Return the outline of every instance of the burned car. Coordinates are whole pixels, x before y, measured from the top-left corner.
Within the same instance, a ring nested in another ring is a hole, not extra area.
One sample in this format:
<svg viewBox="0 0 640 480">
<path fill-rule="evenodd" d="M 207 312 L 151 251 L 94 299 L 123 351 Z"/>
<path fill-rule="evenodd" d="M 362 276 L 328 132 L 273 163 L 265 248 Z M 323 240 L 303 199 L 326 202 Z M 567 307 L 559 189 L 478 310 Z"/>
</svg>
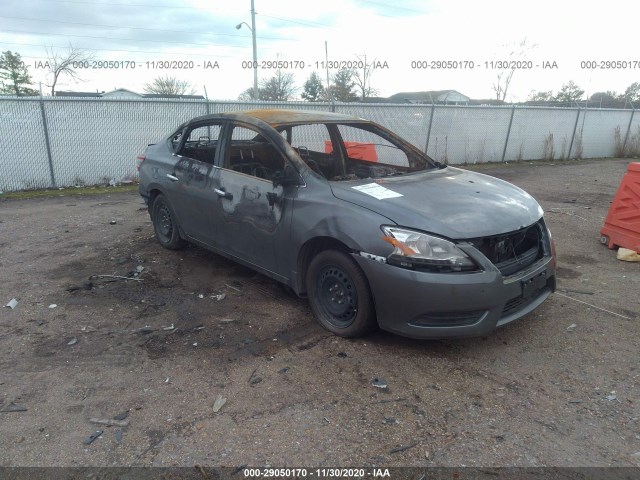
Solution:
<svg viewBox="0 0 640 480">
<path fill-rule="evenodd" d="M 177 249 L 191 241 L 287 285 L 299 296 L 307 297 L 320 325 L 343 337 L 360 336 L 377 327 L 404 336 L 427 338 L 482 335 L 497 327 L 522 317 L 536 308 L 555 290 L 555 248 L 538 202 L 520 188 L 495 178 L 438 163 L 384 127 L 360 118 L 327 112 L 281 110 L 257 110 L 202 116 L 184 123 L 159 143 L 150 145 L 139 159 L 140 191 L 148 206 L 157 239 L 167 249 Z"/>
</svg>

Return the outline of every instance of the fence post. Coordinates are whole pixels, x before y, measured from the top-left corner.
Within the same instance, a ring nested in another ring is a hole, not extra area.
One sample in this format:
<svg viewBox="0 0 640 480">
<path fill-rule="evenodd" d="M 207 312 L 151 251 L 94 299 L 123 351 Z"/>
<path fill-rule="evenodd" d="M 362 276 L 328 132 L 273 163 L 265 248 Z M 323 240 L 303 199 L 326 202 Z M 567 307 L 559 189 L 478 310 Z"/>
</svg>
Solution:
<svg viewBox="0 0 640 480">
<path fill-rule="evenodd" d="M 435 109 L 435 104 L 432 103 L 429 124 L 427 133 L 427 137 L 424 151 L 427 156 L 429 154 L 427 153 L 429 144 L 430 136 L 432 125 Z"/>
<path fill-rule="evenodd" d="M 504 162 L 506 154 L 508 142 L 510 135 L 510 133 L 514 116 L 516 105 L 515 107 L 515 103 L 512 108 L 512 110 L 508 127 L 508 129 L 503 150 L 502 156 L 502 160 L 500 161 Z"/>
<path fill-rule="evenodd" d="M 571 159 L 571 153 L 574 140 L 580 115 L 581 110 L 578 106 L 577 114 L 574 126 L 573 133 L 570 144 L 570 147 L 568 152 L 567 159 Z"/>
<path fill-rule="evenodd" d="M 625 154 L 626 146 L 630 132 L 631 127 L 633 118 L 634 117 L 635 109 L 632 109 L 632 113 L 630 118 L 626 135 L 623 143 L 622 152 L 623 156 Z"/>
<path fill-rule="evenodd" d="M 44 103 L 42 96 L 41 95 L 39 101 L 41 113 L 43 128 L 45 137 L 45 141 L 48 159 L 51 181 L 51 186 L 56 189 L 56 183 L 53 165 L 50 144 L 47 121 L 45 112 Z"/>
</svg>

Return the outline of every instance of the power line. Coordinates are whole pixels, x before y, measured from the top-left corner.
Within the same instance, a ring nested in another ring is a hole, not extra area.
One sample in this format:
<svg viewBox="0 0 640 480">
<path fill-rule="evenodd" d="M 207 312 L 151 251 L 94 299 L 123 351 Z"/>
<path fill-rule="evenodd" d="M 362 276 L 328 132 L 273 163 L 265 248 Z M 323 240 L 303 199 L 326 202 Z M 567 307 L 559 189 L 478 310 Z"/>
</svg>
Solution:
<svg viewBox="0 0 640 480">
<path fill-rule="evenodd" d="M 334 27 L 324 24 L 315 24 L 304 22 L 298 21 L 300 20 L 284 17 L 271 16 L 266 14 L 260 13 L 255 13 L 258 15 L 264 17 L 276 19 L 284 21 L 298 24 L 321 29 L 327 29 L 325 28 L 333 29 Z"/>
<path fill-rule="evenodd" d="M 392 10 L 402 10 L 415 13 L 423 14 L 427 14 L 426 12 L 415 9 L 404 7 L 397 6 L 396 4 L 391 5 L 381 2 L 369 0 L 359 0 L 360 2 L 369 4 L 376 5 L 388 8 Z"/>
<path fill-rule="evenodd" d="M 35 35 L 47 35 L 68 37 L 89 38 L 93 39 L 112 40 L 139 42 L 143 42 L 162 43 L 198 46 L 214 46 L 234 48 L 246 48 L 246 46 L 238 45 L 233 45 L 205 43 L 198 43 L 176 42 L 161 40 L 139 39 L 124 38 L 99 36 L 79 35 L 72 34 L 50 33 L 4 29 L 5 32 L 19 33 Z"/>
<path fill-rule="evenodd" d="M 156 8 L 176 9 L 197 10 L 210 10 L 206 8 L 187 6 L 166 5 L 152 4 L 144 4 L 122 3 L 103 2 L 76 0 L 48 0 L 49 3 L 61 3 L 84 4 L 93 6 L 98 5 L 103 5 L 113 7 L 133 7 Z M 230 11 L 235 12 L 239 10 L 224 10 L 230 13 Z M 218 8 L 217 11 L 221 11 Z"/>
<path fill-rule="evenodd" d="M 215 33 L 198 31 L 181 31 L 162 29 L 140 27 L 108 25 L 102 24 L 93 24 L 81 22 L 74 22 L 59 20 L 39 19 L 35 18 L 19 17 L 0 15 L 0 18 L 5 18 L 18 20 L 22 20 L 43 22 L 76 25 L 109 28 L 120 29 L 124 28 L 133 30 L 154 31 L 168 33 L 191 34 L 197 34 L 236 37 L 245 39 L 246 35 Z M 289 40 L 291 39 L 280 37 L 274 37 L 258 36 L 258 38 L 272 40 Z"/>
<path fill-rule="evenodd" d="M 212 57 L 235 58 L 239 57 L 236 55 L 202 54 L 182 52 L 169 52 L 136 50 L 114 49 L 106 49 L 92 48 L 91 50 L 97 51 L 114 52 L 121 52 L 137 54 L 138 53 L 147 53 L 178 56 L 179 55 L 202 57 L 212 58 Z M 8 42 L 0 41 L 0 44 L 11 45 L 18 45 L 36 47 L 45 47 L 45 45 L 39 44 Z M 51 45 L 50 48 L 56 48 L 65 49 L 69 47 L 68 45 L 58 46 L 60 45 Z"/>
</svg>

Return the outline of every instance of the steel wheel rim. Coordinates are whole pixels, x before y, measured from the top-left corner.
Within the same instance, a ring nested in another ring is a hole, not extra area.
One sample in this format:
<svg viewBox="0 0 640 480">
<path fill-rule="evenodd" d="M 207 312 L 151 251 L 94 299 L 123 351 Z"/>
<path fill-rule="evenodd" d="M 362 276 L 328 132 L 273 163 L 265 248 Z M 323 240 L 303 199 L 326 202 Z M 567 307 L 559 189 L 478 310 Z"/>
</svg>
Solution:
<svg viewBox="0 0 640 480">
<path fill-rule="evenodd" d="M 357 314 L 357 304 L 358 300 L 356 288 L 354 283 L 350 276 L 341 268 L 334 265 L 324 267 L 319 273 L 316 291 L 319 305 L 324 317 L 328 319 L 330 323 L 339 328 L 346 328 L 354 321 Z"/>
<path fill-rule="evenodd" d="M 170 240 L 173 230 L 173 224 L 170 211 L 167 205 L 163 204 L 158 211 L 158 232 L 164 240 Z"/>
</svg>

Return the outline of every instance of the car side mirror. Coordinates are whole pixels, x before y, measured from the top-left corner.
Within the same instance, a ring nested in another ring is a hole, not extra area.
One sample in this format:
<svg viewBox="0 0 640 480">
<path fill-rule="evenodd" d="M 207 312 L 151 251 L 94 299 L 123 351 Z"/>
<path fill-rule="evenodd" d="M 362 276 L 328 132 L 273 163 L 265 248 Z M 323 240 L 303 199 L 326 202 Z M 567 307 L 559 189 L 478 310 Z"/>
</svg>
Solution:
<svg viewBox="0 0 640 480">
<path fill-rule="evenodd" d="M 273 188 L 280 186 L 280 185 L 284 187 L 298 185 L 300 184 L 300 178 L 298 175 L 296 170 L 290 166 L 288 166 L 283 170 L 276 171 L 273 175 L 272 180 Z"/>
</svg>

